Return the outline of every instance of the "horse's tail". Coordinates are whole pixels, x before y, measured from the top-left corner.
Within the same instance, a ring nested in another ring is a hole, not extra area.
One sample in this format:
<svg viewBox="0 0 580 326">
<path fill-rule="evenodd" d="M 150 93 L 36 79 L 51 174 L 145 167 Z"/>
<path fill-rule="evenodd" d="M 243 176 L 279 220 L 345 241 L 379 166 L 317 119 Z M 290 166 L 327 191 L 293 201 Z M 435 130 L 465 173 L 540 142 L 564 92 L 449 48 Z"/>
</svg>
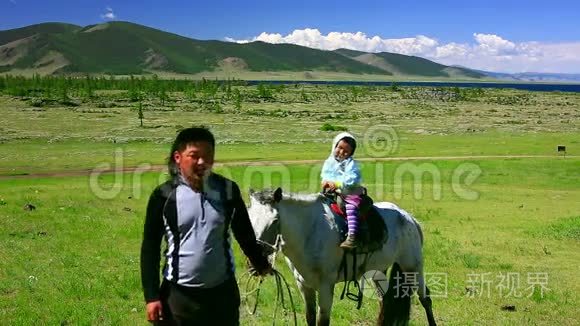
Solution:
<svg viewBox="0 0 580 326">
<path fill-rule="evenodd" d="M 398 263 L 394 263 L 391 269 L 387 290 L 382 299 L 381 309 L 378 322 L 379 326 L 409 325 L 408 324 L 410 318 L 411 298 L 411 287 L 405 285 L 405 279 L 402 271 Z"/>
</svg>

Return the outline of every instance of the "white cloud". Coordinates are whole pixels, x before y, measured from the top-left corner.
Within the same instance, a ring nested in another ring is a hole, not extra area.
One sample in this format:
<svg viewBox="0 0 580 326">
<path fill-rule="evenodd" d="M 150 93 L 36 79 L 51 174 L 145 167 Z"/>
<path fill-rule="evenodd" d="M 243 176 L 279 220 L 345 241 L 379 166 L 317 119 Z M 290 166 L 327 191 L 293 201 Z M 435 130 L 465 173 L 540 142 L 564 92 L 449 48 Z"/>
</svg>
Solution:
<svg viewBox="0 0 580 326">
<path fill-rule="evenodd" d="M 465 56 L 469 55 L 470 51 L 469 46 L 462 44 L 453 43 L 450 43 L 437 47 L 433 56 L 436 58 L 446 58 L 456 56 Z"/>
<path fill-rule="evenodd" d="M 526 71 L 576 73 L 580 73 L 580 42 L 558 43 L 543 43 L 534 41 L 517 43 L 494 34 L 474 33 L 472 43 L 457 43 L 453 42 L 441 44 L 437 39 L 422 35 L 407 38 L 385 39 L 378 36 L 369 36 L 361 32 L 352 33 L 348 32 L 331 32 L 324 36 L 318 29 L 307 28 L 300 30 L 295 30 L 287 35 L 264 32 L 253 38 L 238 40 L 227 37 L 226 41 L 241 43 L 260 41 L 271 43 L 288 43 L 326 50 L 332 50 L 343 48 L 368 52 L 390 52 L 402 54 L 419 56 L 448 65 L 460 65 L 477 69 L 506 72 L 522 72 Z"/>
<path fill-rule="evenodd" d="M 580 41 L 568 43 L 553 43 L 529 42 L 515 43 L 504 39 L 496 35 L 474 34 L 475 44 L 459 44 L 451 43 L 439 48 L 435 56 L 428 56 L 429 59 L 433 59 L 444 64 L 451 65 L 455 64 L 478 69 L 503 72 L 547 72 L 576 73 L 580 72 Z"/>
<path fill-rule="evenodd" d="M 437 40 L 421 35 L 412 38 L 390 39 L 382 40 L 383 46 L 381 51 L 392 52 L 408 55 L 416 55 L 421 56 L 427 53 L 431 53 L 436 50 L 436 49 L 439 44 Z"/>
<path fill-rule="evenodd" d="M 271 34 L 264 32 L 253 38 L 246 40 L 237 40 L 227 37 L 226 41 L 241 43 L 246 43 L 256 41 L 261 41 L 269 43 L 287 43 L 327 50 L 332 50 L 344 48 L 369 52 L 393 52 L 412 55 L 419 54 L 430 51 L 439 43 L 434 39 L 421 35 L 412 38 L 394 39 L 383 39 L 378 36 L 370 37 L 361 32 L 353 33 L 331 32 L 326 35 L 321 34 L 319 30 L 307 28 L 302 30 L 296 30 L 286 36 L 276 33 Z"/>
<path fill-rule="evenodd" d="M 111 7 L 107 7 L 106 9 L 106 13 L 102 14 L 101 13 L 101 18 L 105 20 L 112 20 L 116 19 L 116 15 L 114 13 L 112 8 Z"/>
<path fill-rule="evenodd" d="M 492 55 L 509 55 L 514 53 L 516 49 L 516 45 L 514 43 L 504 39 L 499 36 L 491 34 L 482 34 L 474 33 L 473 35 L 475 39 L 478 44 L 476 49 L 480 52 L 486 52 Z"/>
</svg>

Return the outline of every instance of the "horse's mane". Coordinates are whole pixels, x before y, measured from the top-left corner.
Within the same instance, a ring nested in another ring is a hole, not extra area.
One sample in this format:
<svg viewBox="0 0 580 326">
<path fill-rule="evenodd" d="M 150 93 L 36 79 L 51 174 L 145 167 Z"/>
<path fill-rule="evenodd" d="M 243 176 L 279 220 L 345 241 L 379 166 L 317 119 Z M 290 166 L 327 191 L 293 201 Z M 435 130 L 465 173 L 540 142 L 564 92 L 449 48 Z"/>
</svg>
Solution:
<svg viewBox="0 0 580 326">
<path fill-rule="evenodd" d="M 320 195 L 317 193 L 310 194 L 298 193 L 293 193 L 287 192 L 283 194 L 283 201 L 290 201 L 298 203 L 307 204 L 311 204 L 315 202 L 320 199 Z M 259 201 L 264 203 L 268 203 L 272 201 L 274 191 L 269 189 L 265 189 L 257 192 L 254 192 L 252 196 L 254 196 Z"/>
<path fill-rule="evenodd" d="M 315 202 L 320 199 L 320 195 L 317 193 L 312 194 L 294 193 L 287 193 L 283 195 L 283 200 L 288 200 L 297 202 L 301 202 L 306 204 L 310 204 Z"/>
</svg>

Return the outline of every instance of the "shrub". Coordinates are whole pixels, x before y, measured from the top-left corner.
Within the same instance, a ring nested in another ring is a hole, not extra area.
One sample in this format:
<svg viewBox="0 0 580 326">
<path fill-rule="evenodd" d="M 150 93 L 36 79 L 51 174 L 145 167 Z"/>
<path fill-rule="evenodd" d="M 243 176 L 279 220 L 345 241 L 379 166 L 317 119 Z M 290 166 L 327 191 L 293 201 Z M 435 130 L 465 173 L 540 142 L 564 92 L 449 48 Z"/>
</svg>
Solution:
<svg viewBox="0 0 580 326">
<path fill-rule="evenodd" d="M 333 125 L 329 123 L 324 123 L 320 128 L 321 131 L 347 131 L 348 129 L 348 128 L 343 126 Z"/>
<path fill-rule="evenodd" d="M 32 98 L 29 102 L 30 105 L 34 107 L 43 107 L 44 105 L 45 104 L 43 99 L 41 98 Z"/>
</svg>

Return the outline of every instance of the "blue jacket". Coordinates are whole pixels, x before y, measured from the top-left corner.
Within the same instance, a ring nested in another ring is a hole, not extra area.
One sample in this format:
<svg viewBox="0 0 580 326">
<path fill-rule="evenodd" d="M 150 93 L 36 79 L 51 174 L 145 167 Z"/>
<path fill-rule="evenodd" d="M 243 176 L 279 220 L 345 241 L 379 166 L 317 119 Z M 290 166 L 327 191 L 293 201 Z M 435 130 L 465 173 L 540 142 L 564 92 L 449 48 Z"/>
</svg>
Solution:
<svg viewBox="0 0 580 326">
<path fill-rule="evenodd" d="M 361 183 L 361 173 L 359 165 L 352 157 L 352 156 L 340 162 L 334 157 L 334 150 L 337 144 L 342 138 L 347 137 L 355 139 L 351 134 L 345 132 L 338 135 L 334 138 L 331 154 L 324 163 L 321 173 L 321 177 L 323 181 L 331 181 L 337 183 L 337 187 L 341 189 L 344 192 L 359 187 Z"/>
</svg>

